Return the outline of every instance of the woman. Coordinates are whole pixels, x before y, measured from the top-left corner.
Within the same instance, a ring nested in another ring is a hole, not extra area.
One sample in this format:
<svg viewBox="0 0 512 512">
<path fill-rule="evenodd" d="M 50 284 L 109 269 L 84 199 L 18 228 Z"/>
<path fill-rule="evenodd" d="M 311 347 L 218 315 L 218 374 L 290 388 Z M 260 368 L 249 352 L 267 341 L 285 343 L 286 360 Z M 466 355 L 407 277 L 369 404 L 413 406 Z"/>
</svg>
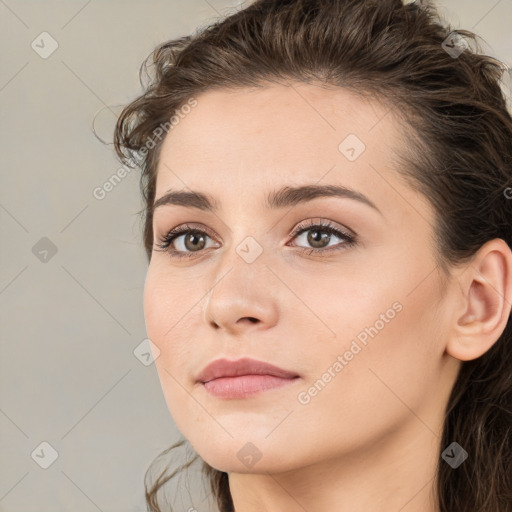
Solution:
<svg viewBox="0 0 512 512">
<path fill-rule="evenodd" d="M 115 147 L 123 162 L 141 164 L 145 215 L 144 241 L 149 263 L 144 295 L 145 320 L 165 398 L 178 428 L 202 460 L 220 511 L 502 512 L 512 510 L 512 251 L 512 120 L 499 84 L 503 70 L 500 62 L 470 47 L 476 36 L 468 31 L 451 32 L 426 1 L 406 5 L 397 0 L 258 0 L 198 33 L 161 44 L 152 55 L 155 72 L 143 95 L 124 108 L 115 130 Z M 164 471 L 145 493 L 150 511 L 165 511 L 156 494 L 173 475 Z"/>
</svg>

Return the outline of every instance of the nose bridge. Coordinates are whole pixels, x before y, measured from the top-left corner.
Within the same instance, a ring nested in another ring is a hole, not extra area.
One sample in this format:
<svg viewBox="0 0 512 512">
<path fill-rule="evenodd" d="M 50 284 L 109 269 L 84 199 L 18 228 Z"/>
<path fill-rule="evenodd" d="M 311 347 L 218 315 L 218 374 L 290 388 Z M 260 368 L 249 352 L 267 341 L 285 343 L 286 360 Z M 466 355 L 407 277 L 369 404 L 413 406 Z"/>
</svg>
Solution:
<svg viewBox="0 0 512 512">
<path fill-rule="evenodd" d="M 256 267 L 260 266 L 263 260 L 267 261 L 266 252 L 271 249 L 267 246 L 268 238 L 268 226 L 264 219 L 258 219 L 258 216 L 247 208 L 251 197 L 238 196 L 237 207 L 233 216 L 234 221 L 229 224 L 230 230 L 230 242 L 225 255 L 225 260 L 228 265 L 238 265 L 244 268 L 243 262 L 249 267 L 257 263 Z"/>
<path fill-rule="evenodd" d="M 232 246 L 227 248 L 225 254 L 220 258 L 214 274 L 214 283 L 212 283 L 210 295 L 219 296 L 227 292 L 234 295 L 238 293 L 246 295 L 252 291 L 256 291 L 258 284 L 262 285 L 267 277 L 268 271 L 266 267 L 268 260 L 262 243 L 258 242 L 255 237 L 250 235 L 244 237 L 240 240 L 234 242 Z"/>
<path fill-rule="evenodd" d="M 276 310 L 275 297 L 268 293 L 269 285 L 266 280 L 271 279 L 272 274 L 267 268 L 268 259 L 262 244 L 253 235 L 246 236 L 247 230 L 238 230 L 243 235 L 241 240 L 234 235 L 232 247 L 227 248 L 225 255 L 220 259 L 214 276 L 214 280 L 207 295 L 203 310 L 207 322 L 230 329 L 234 329 L 240 319 L 247 318 L 253 323 L 257 320 L 264 323 L 271 323 L 275 322 Z"/>
</svg>

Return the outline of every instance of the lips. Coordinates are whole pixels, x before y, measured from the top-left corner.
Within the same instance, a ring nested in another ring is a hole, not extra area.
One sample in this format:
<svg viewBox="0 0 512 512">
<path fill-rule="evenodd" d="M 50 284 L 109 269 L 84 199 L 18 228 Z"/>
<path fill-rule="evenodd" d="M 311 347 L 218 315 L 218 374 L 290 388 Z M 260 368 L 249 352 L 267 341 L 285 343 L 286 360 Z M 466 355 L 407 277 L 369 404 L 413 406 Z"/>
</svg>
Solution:
<svg viewBox="0 0 512 512">
<path fill-rule="evenodd" d="M 298 374 L 291 372 L 265 362 L 247 358 L 243 358 L 235 361 L 231 361 L 226 359 L 219 359 L 213 362 L 204 368 L 196 378 L 197 382 L 205 383 L 216 379 L 230 377 L 236 377 L 246 375 L 267 375 L 277 377 L 284 379 L 292 379 L 300 376 Z"/>
</svg>

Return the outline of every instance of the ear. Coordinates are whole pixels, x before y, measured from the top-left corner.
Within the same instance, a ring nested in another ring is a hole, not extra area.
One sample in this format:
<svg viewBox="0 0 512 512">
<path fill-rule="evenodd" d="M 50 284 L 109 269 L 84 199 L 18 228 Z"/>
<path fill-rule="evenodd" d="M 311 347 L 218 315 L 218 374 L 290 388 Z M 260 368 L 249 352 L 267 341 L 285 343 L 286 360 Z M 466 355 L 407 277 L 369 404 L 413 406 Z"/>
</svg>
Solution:
<svg viewBox="0 0 512 512">
<path fill-rule="evenodd" d="M 512 306 L 512 251 L 503 239 L 494 239 L 484 244 L 477 252 L 471 262 L 464 266 L 462 271 L 458 278 L 461 293 L 460 298 L 460 306 L 456 309 L 452 322 L 452 334 L 449 338 L 446 348 L 447 353 L 453 357 L 462 361 L 472 360 L 478 358 L 490 349 L 503 333 L 508 321 L 512 321 L 510 314 Z"/>
</svg>

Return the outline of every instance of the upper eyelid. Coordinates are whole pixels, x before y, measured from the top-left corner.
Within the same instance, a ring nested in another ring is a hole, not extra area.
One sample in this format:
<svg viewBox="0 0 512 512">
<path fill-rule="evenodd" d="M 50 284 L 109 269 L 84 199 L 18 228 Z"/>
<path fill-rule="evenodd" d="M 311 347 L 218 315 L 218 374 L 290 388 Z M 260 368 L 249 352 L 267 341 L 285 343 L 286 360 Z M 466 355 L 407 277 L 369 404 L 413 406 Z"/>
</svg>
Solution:
<svg viewBox="0 0 512 512">
<path fill-rule="evenodd" d="M 310 229 L 314 227 L 319 227 L 327 229 L 329 228 L 337 230 L 350 236 L 354 238 L 357 236 L 357 233 L 348 227 L 344 225 L 334 221 L 325 219 L 323 218 L 317 217 L 315 218 L 311 218 L 304 221 L 299 222 L 290 234 L 295 236 L 302 230 L 306 230 Z"/>
<path fill-rule="evenodd" d="M 288 236 L 295 238 L 304 232 L 316 227 L 337 230 L 342 237 L 355 240 L 359 237 L 353 230 L 332 220 L 319 217 L 313 217 L 299 222 L 295 226 L 289 233 Z M 196 223 L 185 222 L 169 230 L 163 235 L 159 237 L 154 237 L 156 242 L 157 238 L 164 241 L 169 235 L 172 239 L 171 243 L 188 232 L 193 231 L 203 232 L 212 239 L 217 242 L 217 236 L 213 234 L 213 230 L 203 225 L 197 226 Z M 171 234 L 175 229 L 177 232 Z"/>
<path fill-rule="evenodd" d="M 306 229 L 319 226 L 325 227 L 326 226 L 335 228 L 341 231 L 346 231 L 355 236 L 357 235 L 352 229 L 338 222 L 322 217 L 313 217 L 297 222 L 294 227 L 288 234 L 295 234 L 302 229 Z M 183 231 L 192 230 L 203 231 L 209 234 L 213 234 L 213 230 L 210 228 L 200 223 L 192 222 L 185 222 L 170 229 L 164 230 L 164 236 L 174 230 Z M 154 233 L 158 230 L 154 226 Z"/>
</svg>

